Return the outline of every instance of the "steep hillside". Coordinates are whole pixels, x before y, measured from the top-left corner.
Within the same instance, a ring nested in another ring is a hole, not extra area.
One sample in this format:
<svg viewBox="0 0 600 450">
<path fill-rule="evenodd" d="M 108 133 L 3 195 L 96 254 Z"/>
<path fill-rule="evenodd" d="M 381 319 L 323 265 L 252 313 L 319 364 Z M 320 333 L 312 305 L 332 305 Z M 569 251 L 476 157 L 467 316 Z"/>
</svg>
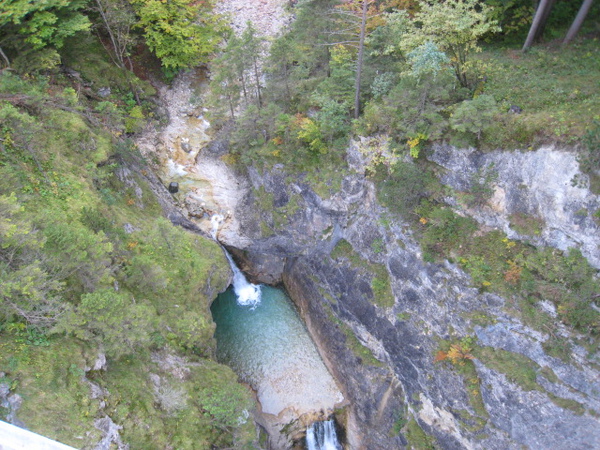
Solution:
<svg viewBox="0 0 600 450">
<path fill-rule="evenodd" d="M 214 362 L 214 327 L 208 306 L 227 285 L 231 272 L 221 248 L 180 215 L 163 183 L 148 168 L 128 135 L 143 128 L 157 111 L 152 102 L 153 87 L 116 69 L 101 53 L 87 54 L 90 43 L 78 44 L 72 43 L 70 55 L 64 55 L 71 68 L 32 78 L 21 77 L 8 70 L 0 73 L 0 354 L 1 418 L 78 448 L 126 448 L 168 448 L 225 447 L 254 440 L 253 424 L 241 419 L 254 405 L 249 391 L 237 383 L 232 370 Z M 138 86 L 139 103 L 130 90 L 131 82 Z M 196 232 L 172 225 L 171 220 Z"/>
</svg>

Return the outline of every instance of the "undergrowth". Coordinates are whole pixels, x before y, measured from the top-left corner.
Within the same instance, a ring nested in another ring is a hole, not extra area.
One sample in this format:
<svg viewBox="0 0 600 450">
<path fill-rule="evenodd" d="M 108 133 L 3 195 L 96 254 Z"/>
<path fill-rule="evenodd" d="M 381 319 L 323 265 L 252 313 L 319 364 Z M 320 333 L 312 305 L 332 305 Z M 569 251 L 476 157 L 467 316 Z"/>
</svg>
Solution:
<svg viewBox="0 0 600 450">
<path fill-rule="evenodd" d="M 77 65 L 74 58 L 86 57 L 74 47 L 67 60 L 82 72 L 72 79 L 58 71 L 46 77 L 21 78 L 9 71 L 0 72 L 0 366 L 8 389 L 24 398 L 17 415 L 29 429 L 79 448 L 94 445 L 102 438 L 93 421 L 108 414 L 123 427 L 122 436 L 134 448 L 176 447 L 183 448 L 244 446 L 253 439 L 245 424 L 236 420 L 254 404 L 246 388 L 237 384 L 233 371 L 212 361 L 215 347 L 214 326 L 208 307 L 213 295 L 227 283 L 229 267 L 220 248 L 214 242 L 176 227 L 165 219 L 144 173 L 149 170 L 128 135 L 138 130 L 155 113 L 146 96 L 153 92 L 140 88 L 147 83 L 128 77 L 112 79 L 111 93 L 101 100 L 87 82 L 103 80 L 114 71 L 110 63 Z M 187 381 L 179 381 L 162 372 L 150 355 L 161 350 L 181 361 L 193 361 Z M 106 406 L 92 397 L 86 376 L 107 389 Z M 107 371 L 87 372 L 100 353 L 107 355 Z M 160 373 L 166 384 L 156 387 L 149 373 Z M 139 101 L 127 91 L 136 83 Z"/>
<path fill-rule="evenodd" d="M 565 49 L 555 44 L 534 47 L 525 54 L 519 50 L 495 49 L 490 48 L 480 54 L 480 58 L 485 64 L 485 80 L 482 87 L 485 93 L 493 96 L 501 106 L 502 113 L 498 120 L 484 133 L 483 145 L 487 148 L 527 148 L 550 142 L 569 144 L 577 143 L 593 126 L 594 121 L 600 120 L 600 95 L 596 87 L 600 79 L 600 49 L 598 37 L 578 40 Z M 519 114 L 509 114 L 508 110 L 514 104 L 523 111 Z"/>
</svg>

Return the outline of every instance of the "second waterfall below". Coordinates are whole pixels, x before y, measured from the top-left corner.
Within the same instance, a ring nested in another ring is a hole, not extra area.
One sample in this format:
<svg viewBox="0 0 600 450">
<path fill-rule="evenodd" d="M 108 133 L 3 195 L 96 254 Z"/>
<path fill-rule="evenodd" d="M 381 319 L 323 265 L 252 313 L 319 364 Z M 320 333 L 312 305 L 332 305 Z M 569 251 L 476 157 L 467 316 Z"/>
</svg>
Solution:
<svg viewBox="0 0 600 450">
<path fill-rule="evenodd" d="M 312 424 L 307 430 L 306 443 L 307 450 L 343 450 L 338 440 L 335 429 L 335 424 L 333 420 L 329 420 L 327 421 L 317 422 Z"/>
</svg>

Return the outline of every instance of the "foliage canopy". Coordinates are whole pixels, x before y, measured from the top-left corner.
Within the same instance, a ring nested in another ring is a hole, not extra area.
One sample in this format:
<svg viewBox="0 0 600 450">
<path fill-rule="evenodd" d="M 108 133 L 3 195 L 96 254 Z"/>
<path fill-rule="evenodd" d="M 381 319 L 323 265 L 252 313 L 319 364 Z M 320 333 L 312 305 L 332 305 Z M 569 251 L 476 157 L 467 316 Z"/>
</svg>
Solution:
<svg viewBox="0 0 600 450">
<path fill-rule="evenodd" d="M 174 71 L 195 66 L 207 62 L 221 39 L 223 27 L 219 17 L 211 13 L 208 2 L 196 2 L 189 0 L 171 0 L 167 2 L 156 0 L 130 0 L 139 18 L 137 26 L 142 29 L 147 45 L 161 61 L 165 68 Z"/>
<path fill-rule="evenodd" d="M 466 87 L 473 83 L 474 62 L 470 59 L 470 55 L 481 50 L 477 42 L 488 34 L 500 31 L 497 21 L 491 18 L 491 8 L 486 5 L 481 5 L 478 0 L 448 0 L 443 2 L 431 1 L 420 1 L 420 11 L 415 14 L 414 19 L 408 22 L 408 28 L 401 38 L 400 47 L 406 52 L 412 51 L 429 42 L 436 44 L 439 49 L 448 55 L 451 65 L 458 80 L 462 86 Z"/>
</svg>

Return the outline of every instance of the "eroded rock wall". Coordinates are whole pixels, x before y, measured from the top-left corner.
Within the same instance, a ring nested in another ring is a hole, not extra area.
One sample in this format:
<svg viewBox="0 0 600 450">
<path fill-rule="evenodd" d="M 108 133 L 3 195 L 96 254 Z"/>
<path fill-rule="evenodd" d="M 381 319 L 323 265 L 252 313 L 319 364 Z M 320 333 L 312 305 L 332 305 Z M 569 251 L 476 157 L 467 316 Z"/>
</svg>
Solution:
<svg viewBox="0 0 600 450">
<path fill-rule="evenodd" d="M 446 145 L 437 145 L 430 159 L 447 170 L 441 179 L 444 183 L 458 191 L 469 190 L 474 180 L 486 170 L 493 172 L 498 177 L 493 183 L 493 196 L 486 207 L 465 212 L 484 225 L 502 230 L 512 239 L 528 240 L 537 245 L 551 246 L 560 249 L 579 248 L 592 265 L 600 269 L 600 228 L 592 214 L 600 208 L 600 199 L 589 191 L 589 178 L 580 172 L 576 152 L 571 149 L 557 149 L 553 147 L 544 147 L 534 151 L 498 151 L 482 153 L 472 149 L 459 149 Z M 538 219 L 536 228 L 526 234 L 511 222 L 511 218 L 519 214 Z M 455 199 L 448 199 L 452 203 L 456 204 Z"/>
<path fill-rule="evenodd" d="M 270 255 L 285 266 L 282 275 L 286 287 L 297 304 L 332 373 L 342 385 L 350 406 L 346 424 L 349 448 L 396 448 L 406 444 L 406 438 L 395 429 L 402 420 L 414 420 L 436 439 L 441 448 L 476 448 L 495 449 L 518 448 L 593 448 L 600 440 L 600 386 L 597 369 L 583 349 L 574 345 L 571 364 L 546 354 L 541 345 L 551 337 L 528 327 L 510 313 L 509 300 L 471 288 L 470 278 L 453 263 L 435 264 L 422 262 L 420 248 L 399 216 L 385 224 L 381 219 L 384 211 L 376 202 L 372 184 L 359 175 L 347 175 L 338 194 L 324 201 L 301 178 L 285 177 L 280 169 L 267 173 L 251 172 L 249 194 L 236 212 L 243 231 L 247 230 L 252 242 L 239 256 L 257 273 L 261 273 L 260 261 Z M 491 202 L 478 209 L 463 210 L 489 229 L 499 228 L 511 233 L 508 217 L 514 212 L 534 213 L 543 218 L 543 231 L 527 238 L 563 249 L 577 245 L 593 264 L 597 255 L 598 236 L 596 223 L 575 217 L 580 207 L 595 208 L 599 199 L 584 188 L 570 184 L 578 169 L 571 153 L 549 149 L 528 153 L 497 152 L 485 155 L 446 147 L 437 149 L 432 159 L 447 168 L 443 180 L 458 190 L 466 190 L 472 173 L 491 163 L 498 173 Z M 521 355 L 534 363 L 534 389 L 475 359 L 474 380 L 447 363 L 434 363 L 434 357 L 442 339 L 450 341 L 471 335 L 480 345 Z M 375 266 L 386 270 L 394 303 L 378 306 L 373 281 L 378 275 Z M 273 211 L 286 206 L 295 197 L 295 209 L 278 228 L 274 224 Z M 338 255 L 334 249 L 343 240 L 350 244 L 352 255 Z M 268 224 L 269 237 L 261 236 L 261 220 Z M 258 208 L 258 191 L 263 195 L 263 208 Z M 269 201 L 270 210 L 264 209 L 264 195 Z M 498 202 L 499 192 L 504 192 L 504 203 Z M 522 237 L 512 230 L 512 238 Z"/>
</svg>

